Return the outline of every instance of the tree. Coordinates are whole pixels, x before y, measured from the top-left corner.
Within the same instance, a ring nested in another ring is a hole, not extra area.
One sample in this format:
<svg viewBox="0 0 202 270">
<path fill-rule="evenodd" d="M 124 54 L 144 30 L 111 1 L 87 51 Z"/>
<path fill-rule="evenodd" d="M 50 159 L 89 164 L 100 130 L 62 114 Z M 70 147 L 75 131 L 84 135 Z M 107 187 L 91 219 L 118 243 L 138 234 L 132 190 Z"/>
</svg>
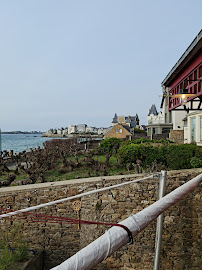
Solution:
<svg viewBox="0 0 202 270">
<path fill-rule="evenodd" d="M 116 155 L 120 146 L 122 142 L 121 139 L 115 138 L 111 138 L 104 140 L 99 146 L 99 150 L 103 153 L 110 157 L 114 154 Z"/>
</svg>

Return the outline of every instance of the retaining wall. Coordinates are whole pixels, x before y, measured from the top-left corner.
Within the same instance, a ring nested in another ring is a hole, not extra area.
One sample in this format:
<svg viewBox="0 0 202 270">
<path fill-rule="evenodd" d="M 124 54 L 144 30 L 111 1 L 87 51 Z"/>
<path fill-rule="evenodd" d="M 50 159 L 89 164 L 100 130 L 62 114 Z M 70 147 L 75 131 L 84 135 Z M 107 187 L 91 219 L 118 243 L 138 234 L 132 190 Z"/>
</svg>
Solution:
<svg viewBox="0 0 202 270">
<path fill-rule="evenodd" d="M 193 269 L 200 269 L 200 240 L 201 211 L 200 202 L 200 187 L 197 188 L 174 206 L 165 212 L 161 258 L 161 265 L 160 269 L 172 270 Z M 22 227 L 30 248 L 44 249 L 45 253 L 45 269 L 49 269 L 54 266 L 62 262 L 86 245 L 104 233 L 107 227 L 96 225 L 81 225 L 79 230 L 78 225 L 51 223 L 37 223 L 24 220 L 22 223 Z M 142 182 L 136 183 L 118 188 L 87 196 L 81 198 L 81 205 L 80 218 L 85 220 L 116 223 L 141 210 L 156 201 L 158 190 L 158 179 L 150 179 Z M 12 211 L 78 194 L 83 192 L 116 184 L 126 181 L 142 177 L 144 175 L 129 175 L 127 176 L 119 176 L 101 177 L 46 183 L 32 185 L 3 188 L 0 189 L 0 207 L 3 208 L 11 207 Z M 94 268 L 98 270 L 110 269 L 129 270 L 136 269 L 140 270 L 147 269 L 153 269 L 156 221 L 154 221 L 142 232 L 134 239 L 134 244 L 129 246 L 125 246 L 115 253 L 105 261 Z M 168 193 L 197 175 L 202 172 L 202 169 L 188 170 L 168 172 L 166 193 Z M 37 213 L 55 216 L 60 216 L 73 218 L 77 218 L 77 214 L 72 207 L 72 201 L 67 202 L 44 208 L 36 211 Z M 19 221 L 10 218 L 6 220 L 1 220 L 1 225 L 9 228 L 14 223 Z"/>
</svg>

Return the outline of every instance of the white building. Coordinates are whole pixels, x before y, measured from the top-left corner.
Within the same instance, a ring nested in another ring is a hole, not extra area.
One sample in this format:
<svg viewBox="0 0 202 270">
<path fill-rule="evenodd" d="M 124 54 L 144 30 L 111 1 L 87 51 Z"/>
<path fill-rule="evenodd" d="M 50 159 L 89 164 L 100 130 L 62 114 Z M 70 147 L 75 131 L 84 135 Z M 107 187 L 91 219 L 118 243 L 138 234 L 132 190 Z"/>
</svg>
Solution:
<svg viewBox="0 0 202 270">
<path fill-rule="evenodd" d="M 75 125 L 69 125 L 68 128 L 68 134 L 76 133 L 77 131 L 77 126 Z"/>
<path fill-rule="evenodd" d="M 194 142 L 198 145 L 202 146 L 202 112 L 193 112 L 188 114 L 184 120 L 184 143 L 190 143 Z"/>
<path fill-rule="evenodd" d="M 86 131 L 86 129 L 87 125 L 85 124 L 80 124 L 76 126 L 78 134 L 79 133 L 85 133 Z"/>
<path fill-rule="evenodd" d="M 167 120 L 165 114 L 165 110 L 163 106 L 163 112 L 157 112 L 157 110 L 155 104 L 152 104 L 151 109 L 150 107 L 147 119 L 147 135 L 152 137 L 150 138 L 152 138 L 153 134 L 162 134 L 169 133 L 170 129 L 172 129 L 172 122 L 166 121 Z"/>
<path fill-rule="evenodd" d="M 90 126 L 86 127 L 86 132 L 91 133 L 98 133 L 98 129 L 95 127 L 88 127 Z"/>
</svg>

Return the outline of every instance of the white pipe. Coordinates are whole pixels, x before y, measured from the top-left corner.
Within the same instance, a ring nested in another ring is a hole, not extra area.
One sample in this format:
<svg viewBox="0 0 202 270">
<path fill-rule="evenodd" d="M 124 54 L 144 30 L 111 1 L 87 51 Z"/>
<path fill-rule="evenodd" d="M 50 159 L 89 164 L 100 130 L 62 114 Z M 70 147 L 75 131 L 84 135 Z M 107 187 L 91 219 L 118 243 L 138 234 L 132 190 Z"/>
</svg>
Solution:
<svg viewBox="0 0 202 270">
<path fill-rule="evenodd" d="M 159 270 L 160 259 L 161 245 L 162 239 L 163 221 L 164 215 L 162 212 L 162 214 L 158 216 L 157 220 L 156 233 L 155 248 L 154 265 L 153 270 Z M 165 194 L 166 183 L 166 179 L 167 173 L 166 171 L 161 171 L 160 179 L 159 184 L 159 199 L 163 198 Z"/>
<path fill-rule="evenodd" d="M 90 195 L 95 193 L 99 193 L 99 192 L 108 190 L 122 186 L 138 182 L 139 182 L 150 178 L 154 176 L 152 175 L 148 176 L 143 178 L 130 181 L 103 188 L 90 191 L 72 196 L 57 200 L 42 204 L 30 207 L 12 212 L 6 213 L 7 214 L 2 214 L 0 215 L 0 219 L 5 218 L 11 216 L 17 215 L 21 213 L 28 212 L 38 209 L 56 204 L 70 200 L 77 198 L 84 197 L 82 196 Z"/>
<path fill-rule="evenodd" d="M 128 242 L 128 235 L 126 231 L 121 228 L 115 226 L 110 228 L 106 233 L 84 248 L 68 259 L 61 264 L 51 269 L 53 270 L 89 270 L 96 265 L 102 261 Z M 133 237 L 146 227 L 158 216 L 178 201 L 184 196 L 196 187 L 202 180 L 202 174 L 201 174 L 186 183 L 173 191 L 158 201 L 134 215 L 119 223 L 124 225 L 129 228 L 132 233 Z"/>
</svg>

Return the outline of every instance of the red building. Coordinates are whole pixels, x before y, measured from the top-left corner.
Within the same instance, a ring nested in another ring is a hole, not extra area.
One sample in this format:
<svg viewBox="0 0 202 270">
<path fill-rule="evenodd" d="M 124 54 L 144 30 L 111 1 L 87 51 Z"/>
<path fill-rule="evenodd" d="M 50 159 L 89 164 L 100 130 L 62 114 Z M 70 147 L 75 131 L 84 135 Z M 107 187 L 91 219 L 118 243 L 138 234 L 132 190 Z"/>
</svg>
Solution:
<svg viewBox="0 0 202 270">
<path fill-rule="evenodd" d="M 161 108 L 163 108 L 163 114 L 165 119 L 165 123 L 173 123 L 173 131 L 170 132 L 170 136 L 172 140 L 172 134 L 179 135 L 181 141 L 185 143 L 196 142 L 202 145 L 202 29 L 170 71 L 162 83 L 163 97 L 161 105 Z M 187 97 L 188 93 L 190 97 Z"/>
<path fill-rule="evenodd" d="M 193 41 L 165 78 L 162 83 L 162 87 L 166 88 L 169 95 L 168 106 L 168 111 L 177 110 L 184 110 L 186 106 L 188 112 L 194 109 L 194 111 L 198 110 L 198 109 L 202 110 L 202 105 L 201 107 L 202 99 L 202 89 L 201 85 L 202 77 L 202 29 Z M 188 89 L 188 93 L 194 94 L 194 96 L 187 99 L 188 103 L 182 106 L 182 101 L 180 98 L 176 98 L 172 97 L 180 92 L 180 89 Z M 198 101 L 198 107 L 194 106 L 193 103 Z"/>
</svg>

